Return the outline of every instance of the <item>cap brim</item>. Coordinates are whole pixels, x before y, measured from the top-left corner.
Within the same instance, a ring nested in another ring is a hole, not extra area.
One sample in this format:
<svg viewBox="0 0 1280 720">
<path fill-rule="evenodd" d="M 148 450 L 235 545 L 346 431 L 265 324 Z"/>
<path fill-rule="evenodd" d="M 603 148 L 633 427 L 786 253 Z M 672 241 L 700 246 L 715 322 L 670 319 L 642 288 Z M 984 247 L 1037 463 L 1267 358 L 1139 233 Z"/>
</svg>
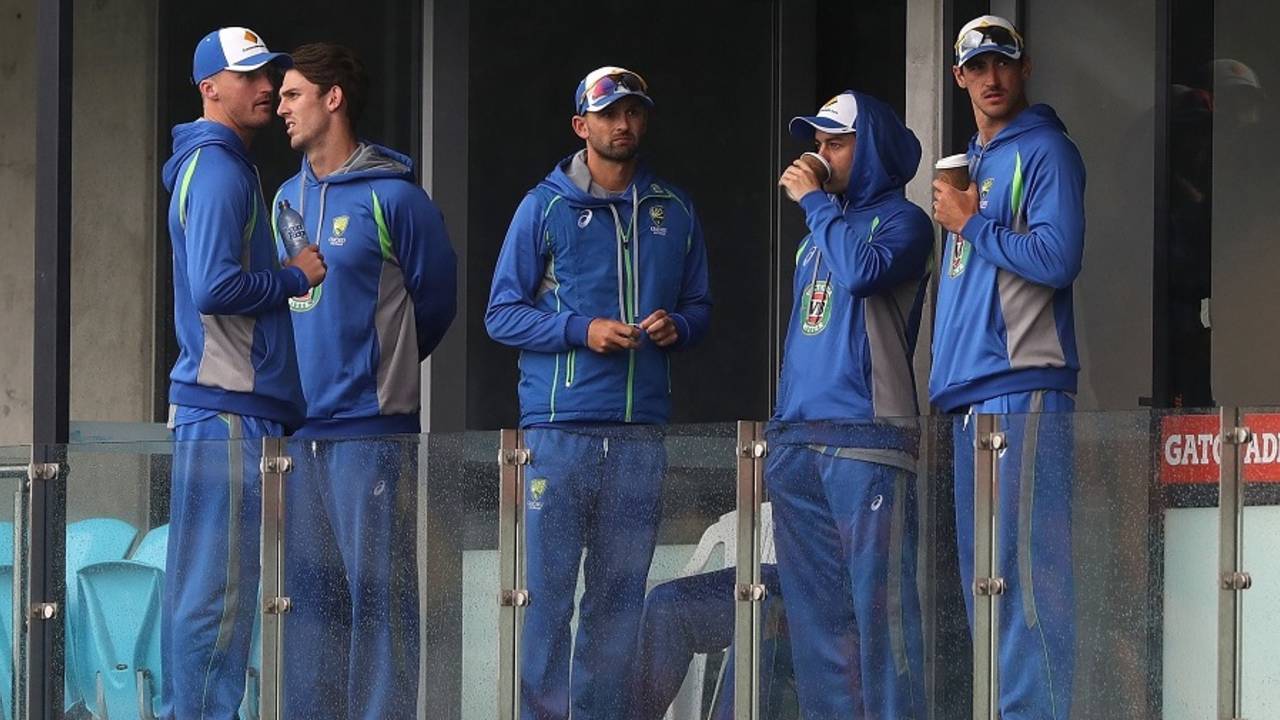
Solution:
<svg viewBox="0 0 1280 720">
<path fill-rule="evenodd" d="M 820 116 L 796 116 L 789 122 L 789 133 L 794 137 L 804 140 L 812 139 L 818 130 L 834 134 L 846 134 L 855 133 L 854 129 L 846 126 L 832 119 Z"/>
<path fill-rule="evenodd" d="M 1023 54 L 1019 49 L 1007 46 L 993 45 L 988 45 L 972 49 L 961 55 L 956 62 L 956 66 L 962 66 L 971 59 L 979 55 L 987 53 L 993 53 L 1000 54 L 1015 60 L 1020 59 Z"/>
<path fill-rule="evenodd" d="M 582 109 L 581 113 L 592 112 L 599 112 L 615 102 L 627 97 L 637 97 L 651 108 L 655 106 L 654 101 L 645 93 L 638 91 L 624 91 L 614 93 L 598 102 L 594 105 L 589 105 Z"/>
<path fill-rule="evenodd" d="M 277 52 L 267 52 L 246 58 L 237 63 L 228 65 L 225 69 L 237 72 L 251 72 L 269 64 L 274 64 L 283 69 L 291 68 L 293 64 L 291 57 L 287 53 Z"/>
</svg>

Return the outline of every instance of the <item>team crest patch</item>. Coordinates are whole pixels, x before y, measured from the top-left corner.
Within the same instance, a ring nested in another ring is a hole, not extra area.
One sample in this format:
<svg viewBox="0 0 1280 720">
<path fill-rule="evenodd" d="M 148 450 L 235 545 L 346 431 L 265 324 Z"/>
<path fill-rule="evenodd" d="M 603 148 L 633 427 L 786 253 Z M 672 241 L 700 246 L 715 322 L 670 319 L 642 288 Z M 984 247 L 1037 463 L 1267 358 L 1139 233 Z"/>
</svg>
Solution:
<svg viewBox="0 0 1280 720">
<path fill-rule="evenodd" d="M 808 335 L 815 335 L 822 332 L 828 325 L 831 310 L 830 305 L 831 286 L 829 281 L 819 280 L 806 287 L 802 300 L 806 310 L 805 318 L 801 328 L 802 332 Z"/>
<path fill-rule="evenodd" d="M 346 240 L 345 233 L 349 224 L 349 215 L 342 215 L 333 219 L 331 236 L 328 239 L 329 244 L 333 246 L 340 246 L 344 245 Z"/>
<path fill-rule="evenodd" d="M 952 243 L 948 273 L 950 278 L 956 278 L 965 271 L 972 249 L 972 245 L 957 233 L 951 233 Z"/>
<path fill-rule="evenodd" d="M 664 225 L 665 217 L 665 208 L 660 205 L 652 205 L 649 209 L 649 213 L 651 220 L 650 233 L 656 236 L 667 236 L 667 229 Z"/>
<path fill-rule="evenodd" d="M 312 310 L 319 302 L 321 298 L 323 284 L 311 288 L 303 295 L 289 299 L 288 304 L 291 311 L 296 312 L 306 312 Z"/>
<path fill-rule="evenodd" d="M 548 482 L 546 478 L 536 478 L 531 481 L 529 488 L 529 499 L 527 505 L 528 509 L 533 510 L 540 510 L 543 506 L 543 500 L 547 487 Z"/>
<path fill-rule="evenodd" d="M 987 178 L 980 184 L 980 209 L 987 209 L 988 205 L 988 196 L 994 184 L 994 178 Z"/>
</svg>

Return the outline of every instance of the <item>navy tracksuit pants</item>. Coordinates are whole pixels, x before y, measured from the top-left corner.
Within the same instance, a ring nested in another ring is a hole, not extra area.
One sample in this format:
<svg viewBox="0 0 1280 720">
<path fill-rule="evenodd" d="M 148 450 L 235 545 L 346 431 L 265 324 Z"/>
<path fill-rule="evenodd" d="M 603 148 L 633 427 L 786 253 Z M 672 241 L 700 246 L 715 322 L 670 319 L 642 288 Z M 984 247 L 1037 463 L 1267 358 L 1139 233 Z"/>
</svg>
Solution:
<svg viewBox="0 0 1280 720">
<path fill-rule="evenodd" d="M 582 426 L 528 428 L 524 435 L 532 458 L 525 470 L 525 530 L 527 587 L 532 604 L 525 610 L 520 652 L 520 716 L 522 720 L 566 720 L 572 711 L 573 720 L 617 720 L 628 714 L 629 691 L 648 574 L 661 513 L 661 488 L 666 469 L 666 456 L 660 430 L 652 427 Z M 580 563 L 584 572 L 585 592 L 580 602 L 576 638 L 569 637 Z"/>
<path fill-rule="evenodd" d="M 773 508 L 775 542 L 801 713 L 804 720 L 923 720 L 926 716 L 923 674 L 923 642 L 920 606 L 916 583 L 917 521 L 914 473 L 886 465 L 835 456 L 804 445 L 771 446 L 766 465 L 766 481 Z"/>
<path fill-rule="evenodd" d="M 674 579 L 655 586 L 646 597 L 641 634 L 633 719 L 638 720 L 661 720 L 678 693 L 694 655 L 715 653 L 727 649 L 718 702 L 712 710 L 711 720 L 732 720 L 734 688 L 733 650 L 736 598 L 736 568 L 728 568 Z M 768 591 L 764 609 L 765 622 L 760 663 L 760 707 L 764 718 L 776 717 L 772 710 L 783 703 L 781 686 L 785 685 L 789 674 L 789 642 L 782 632 L 781 589 L 775 564 L 761 564 L 761 579 Z"/>
<path fill-rule="evenodd" d="M 1006 580 L 1007 588 L 1000 600 L 999 646 L 1000 711 L 1003 720 L 1066 720 L 1070 717 L 1075 637 L 1071 521 L 1073 471 L 1072 398 L 1058 391 L 1037 391 L 1000 396 L 973 406 L 971 412 L 1002 414 L 998 428 L 1005 433 L 1007 449 L 998 456 L 997 530 L 998 544 L 996 574 Z M 955 486 L 960 570 L 970 626 L 973 622 L 974 530 L 974 424 L 972 416 L 955 419 Z"/>
<path fill-rule="evenodd" d="M 284 718 L 300 720 L 323 717 L 368 720 L 416 716 L 419 656 L 419 617 L 416 556 L 417 441 L 372 438 L 336 441 L 293 438 L 289 444 L 296 468 L 285 480 L 285 590 L 294 604 L 284 623 Z"/>
<path fill-rule="evenodd" d="M 176 422 L 161 640 L 164 665 L 161 716 L 181 720 L 227 720 L 237 715 L 244 693 L 260 580 L 261 482 L 260 472 L 261 438 L 284 434 L 279 423 L 252 417 L 183 408 L 178 410 Z"/>
</svg>

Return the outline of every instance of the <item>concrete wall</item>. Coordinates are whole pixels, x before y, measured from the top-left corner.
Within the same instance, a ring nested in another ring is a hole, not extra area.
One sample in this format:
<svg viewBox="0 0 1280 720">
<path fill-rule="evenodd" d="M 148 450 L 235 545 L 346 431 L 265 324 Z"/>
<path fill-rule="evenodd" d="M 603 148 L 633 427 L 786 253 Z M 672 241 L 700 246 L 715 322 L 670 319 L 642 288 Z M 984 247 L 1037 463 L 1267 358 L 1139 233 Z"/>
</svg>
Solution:
<svg viewBox="0 0 1280 720">
<path fill-rule="evenodd" d="M 150 419 L 152 384 L 152 332 L 155 224 L 155 4 L 146 0 L 98 0 L 76 4 L 74 26 L 72 310 L 71 419 L 140 421 Z M 21 99 L 7 106 L 5 123 L 0 124 L 0 211 L 6 231 L 0 234 L 0 344 L 0 445 L 29 441 L 31 422 L 31 358 L 35 151 L 35 2 L 31 0 L 0 0 L 0 97 Z"/>
</svg>

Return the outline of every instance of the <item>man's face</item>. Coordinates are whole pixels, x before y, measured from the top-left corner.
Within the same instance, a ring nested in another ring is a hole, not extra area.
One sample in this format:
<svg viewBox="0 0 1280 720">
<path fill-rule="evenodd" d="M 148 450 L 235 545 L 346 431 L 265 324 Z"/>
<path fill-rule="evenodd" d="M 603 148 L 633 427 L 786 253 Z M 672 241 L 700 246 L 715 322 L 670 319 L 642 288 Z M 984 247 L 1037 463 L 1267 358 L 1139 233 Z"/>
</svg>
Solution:
<svg viewBox="0 0 1280 720">
<path fill-rule="evenodd" d="M 221 71 L 201 83 L 209 83 L 218 103 L 231 121 L 238 127 L 249 129 L 261 129 L 271 123 L 274 89 L 271 77 L 267 69 L 264 67 L 250 72 Z"/>
<path fill-rule="evenodd" d="M 587 142 L 596 155 L 618 162 L 627 162 L 634 158 L 638 152 L 641 140 L 647 129 L 648 107 L 637 97 L 624 97 L 601 110 L 573 117 L 573 126 L 576 134 Z"/>
<path fill-rule="evenodd" d="M 967 90 L 973 106 L 984 115 L 993 120 L 1007 120 L 1019 110 L 1024 101 L 1026 81 L 1031 71 L 1030 59 L 1024 54 L 1020 60 L 1015 60 L 998 53 L 988 52 L 973 57 L 962 66 L 953 66 L 953 74 L 958 85 Z"/>
<path fill-rule="evenodd" d="M 824 191 L 835 194 L 843 193 L 848 188 L 856 145 L 856 137 L 854 133 L 832 134 L 816 130 L 814 140 L 817 153 L 823 157 L 831 167 L 831 176 L 823 186 Z"/>
<path fill-rule="evenodd" d="M 285 74 L 280 90 L 280 99 L 276 113 L 284 120 L 286 132 L 293 150 L 304 151 L 312 144 L 325 136 L 329 129 L 333 112 L 336 108 L 334 87 L 323 93 L 319 86 L 311 82 L 301 73 L 292 68 Z"/>
</svg>

